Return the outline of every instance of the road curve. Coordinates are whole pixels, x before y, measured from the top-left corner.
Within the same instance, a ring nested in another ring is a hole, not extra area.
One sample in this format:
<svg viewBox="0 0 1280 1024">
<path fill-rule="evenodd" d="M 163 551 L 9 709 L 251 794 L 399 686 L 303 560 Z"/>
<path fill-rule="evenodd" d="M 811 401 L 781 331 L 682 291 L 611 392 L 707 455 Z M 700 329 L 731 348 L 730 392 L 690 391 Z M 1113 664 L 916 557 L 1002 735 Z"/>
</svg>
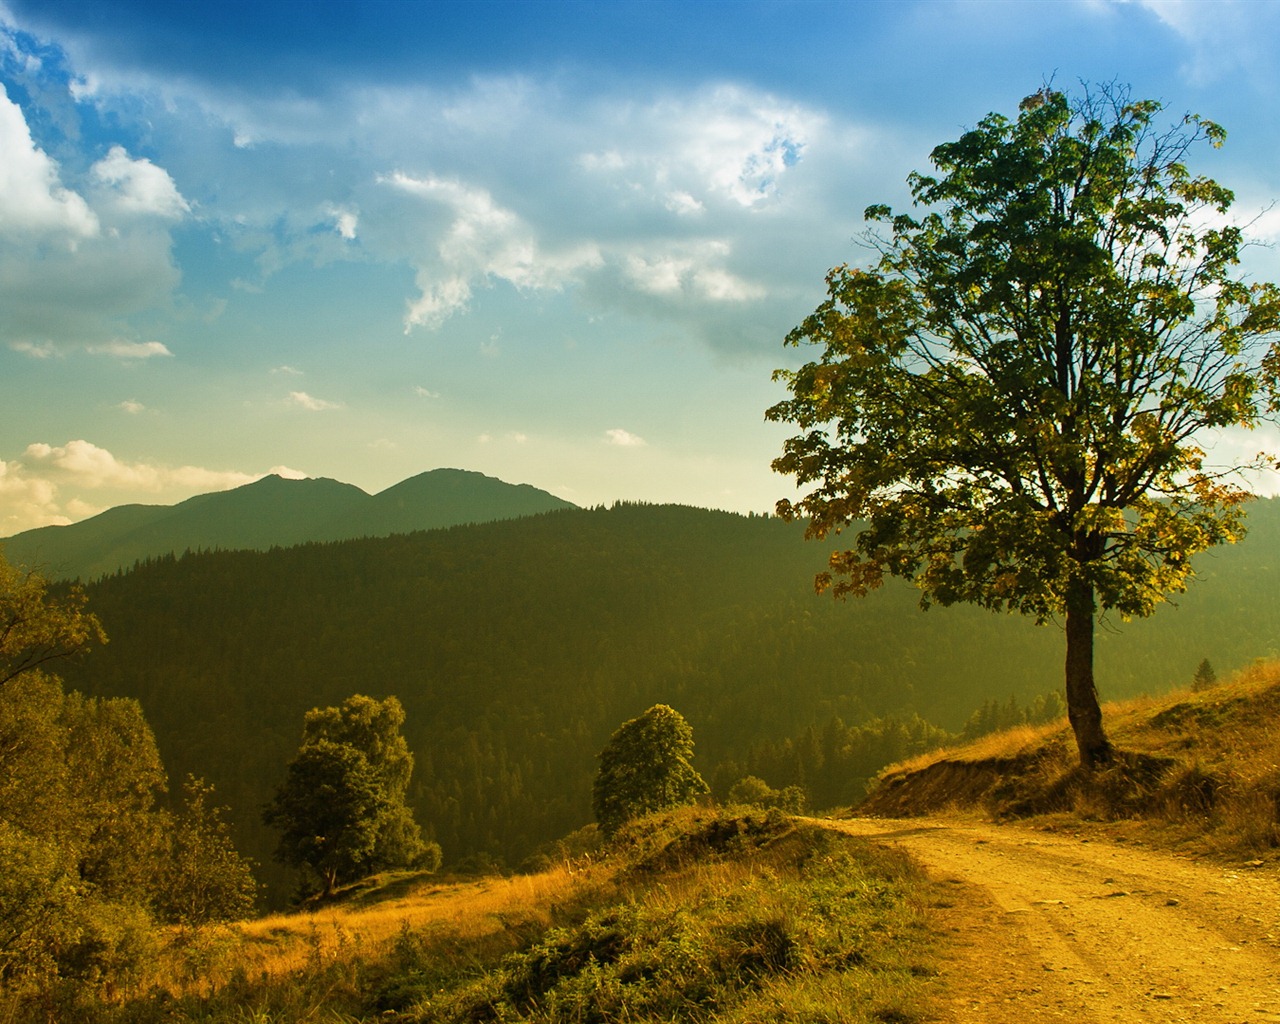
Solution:
<svg viewBox="0 0 1280 1024">
<path fill-rule="evenodd" d="M 945 818 L 822 820 L 825 826 L 903 848 L 925 867 L 938 885 L 933 909 L 940 927 L 954 937 L 942 968 L 942 1019 L 960 1024 L 1034 1024 L 1056 1021 L 1090 1024 L 1255 1024 L 1280 1021 L 1280 882 L 1273 870 L 1256 863 L 1224 867 L 1111 841 Z"/>
</svg>

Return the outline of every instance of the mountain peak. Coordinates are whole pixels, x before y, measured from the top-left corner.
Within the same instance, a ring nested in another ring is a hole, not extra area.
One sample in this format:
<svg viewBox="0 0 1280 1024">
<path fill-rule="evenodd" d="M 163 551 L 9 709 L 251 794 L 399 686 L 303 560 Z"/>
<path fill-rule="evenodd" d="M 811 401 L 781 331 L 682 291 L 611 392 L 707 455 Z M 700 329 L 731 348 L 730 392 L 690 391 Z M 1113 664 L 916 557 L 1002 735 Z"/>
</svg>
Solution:
<svg viewBox="0 0 1280 1024">
<path fill-rule="evenodd" d="M 52 578 L 93 578 L 125 568 L 142 559 L 200 549 L 265 549 L 370 536 L 380 536 L 526 516 L 576 506 L 527 484 L 515 485 L 472 471 L 444 467 L 419 474 L 372 496 L 354 485 L 323 477 L 297 479 L 271 474 L 231 490 L 201 494 L 171 506 L 130 506 L 127 515 L 115 509 L 71 526 L 45 527 L 14 535 L 4 542 L 6 557 L 15 564 L 40 565 Z"/>
</svg>

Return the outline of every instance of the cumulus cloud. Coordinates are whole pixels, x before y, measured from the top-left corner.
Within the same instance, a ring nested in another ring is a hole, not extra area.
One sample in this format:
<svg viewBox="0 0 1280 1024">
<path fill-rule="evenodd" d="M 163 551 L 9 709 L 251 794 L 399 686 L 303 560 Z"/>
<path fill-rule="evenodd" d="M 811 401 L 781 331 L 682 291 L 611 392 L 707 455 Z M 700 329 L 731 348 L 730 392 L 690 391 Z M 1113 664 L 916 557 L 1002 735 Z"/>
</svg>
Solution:
<svg viewBox="0 0 1280 1024">
<path fill-rule="evenodd" d="M 57 500 L 57 489 L 50 481 L 27 475 L 21 463 L 0 460 L 0 536 L 6 536 L 43 525 L 64 525 L 72 521 Z"/>
<path fill-rule="evenodd" d="M 130 158 L 124 148 L 118 145 L 112 147 L 107 156 L 93 165 L 91 175 L 99 183 L 107 187 L 105 200 L 127 215 L 153 216 L 165 219 L 178 219 L 190 210 L 189 204 L 181 195 L 169 174 L 149 160 Z"/>
<path fill-rule="evenodd" d="M 10 342 L 10 349 L 37 359 L 49 359 L 60 354 L 57 349 L 51 342 L 46 341 L 38 343 L 24 340 Z"/>
<path fill-rule="evenodd" d="M 341 408 L 342 404 L 318 398 L 302 391 L 291 391 L 289 395 L 289 402 L 309 411 L 317 412 Z"/>
<path fill-rule="evenodd" d="M 120 410 L 131 415 L 136 415 L 146 410 L 146 405 L 135 400 L 125 400 L 116 406 Z"/>
<path fill-rule="evenodd" d="M 54 236 L 73 248 L 77 240 L 92 237 L 100 232 L 98 218 L 80 195 L 62 185 L 58 165 L 35 144 L 21 108 L 9 98 L 4 86 L 0 82 L 0 151 L 4 156 L 0 163 L 0 238 Z"/>
<path fill-rule="evenodd" d="M 152 345 L 127 354 L 113 350 L 127 316 L 165 304 L 181 279 L 171 257 L 172 243 L 169 228 L 190 209 L 166 171 L 147 160 L 132 159 L 121 146 L 113 147 L 73 185 L 63 182 L 67 170 L 35 144 L 25 113 L 0 86 L 0 269 L 0 341 L 32 355 L 91 346 L 129 359 L 163 353 Z"/>
<path fill-rule="evenodd" d="M 667 298 L 686 296 L 717 302 L 743 302 L 762 298 L 765 294 L 765 288 L 742 279 L 720 266 L 716 266 L 729 252 L 730 246 L 722 241 L 703 241 L 687 245 L 653 246 L 647 250 L 628 254 L 623 264 L 626 277 L 637 289 L 649 295 Z"/>
<path fill-rule="evenodd" d="M 440 393 L 426 388 L 416 384 L 413 389 L 414 393 L 420 397 L 430 399 L 437 399 L 441 397 Z"/>
<path fill-rule="evenodd" d="M 417 282 L 422 294 L 410 303 L 405 319 L 406 333 L 415 326 L 438 327 L 451 316 L 467 309 L 475 285 L 490 278 L 502 279 L 520 289 L 560 288 L 582 269 L 601 264 L 599 247 L 588 240 L 553 252 L 540 246 L 533 231 L 516 213 L 497 203 L 488 191 L 459 181 L 432 176 L 417 178 L 397 172 L 384 180 L 390 187 L 426 201 L 441 204 L 451 212 L 451 222 L 435 245 L 435 258 L 418 270 Z"/>
<path fill-rule="evenodd" d="M 856 225 L 834 225 L 814 192 L 815 181 L 849 173 L 834 170 L 833 137 L 853 131 L 847 124 L 833 127 L 819 110 L 745 85 L 717 84 L 682 92 L 585 96 L 551 81 L 521 76 L 478 76 L 455 86 L 355 86 L 324 97 L 266 97 L 184 81 L 117 80 L 108 75 L 83 85 L 80 100 L 108 114 L 145 108 L 149 140 L 182 171 L 183 191 L 164 167 L 115 146 L 83 176 L 81 197 L 59 183 L 59 167 L 45 156 L 36 176 L 48 204 L 60 196 L 98 219 L 115 260 L 42 267 L 20 286 L 37 288 L 20 323 L 7 324 L 0 293 L 0 340 L 79 346 L 106 318 L 164 304 L 180 282 L 169 256 L 171 226 L 194 208 L 183 192 L 200 196 L 200 223 L 256 261 L 261 277 L 240 273 L 231 285 L 262 292 L 272 274 L 293 262 L 356 260 L 412 268 L 414 285 L 404 297 L 402 328 L 434 330 L 472 310 L 488 287 L 503 283 L 527 295 L 572 289 L 594 308 L 668 318 L 719 345 L 747 345 L 743 322 L 761 324 L 762 316 L 743 307 L 780 298 L 823 273 L 830 261 L 813 239 L 825 231 L 838 253 Z M 803 248 L 815 253 L 813 266 L 779 253 Z M 10 121 L 29 138 L 21 110 L 9 104 Z M 118 310 L 103 309 L 103 295 L 114 296 Z M 318 158 L 330 172 L 314 174 Z"/>
<path fill-rule="evenodd" d="M 623 447 L 642 447 L 648 443 L 642 438 L 621 428 L 613 428 L 605 432 L 607 442 L 612 445 Z"/>
<path fill-rule="evenodd" d="M 356 211 L 336 206 L 332 204 L 326 204 L 323 208 L 324 214 L 331 219 L 335 231 L 344 239 L 350 241 L 356 238 L 359 218 Z"/>
<path fill-rule="evenodd" d="M 620 112 L 627 125 L 626 139 L 603 151 L 587 151 L 579 157 L 583 169 L 649 198 L 654 203 L 682 215 L 700 212 L 708 202 L 726 200 L 741 207 L 753 208 L 776 196 L 789 169 L 801 160 L 813 134 L 821 128 L 824 119 L 814 112 L 738 86 L 721 85 L 687 96 L 660 99 L 647 106 L 633 105 Z"/>
<path fill-rule="evenodd" d="M 271 473 L 296 480 L 307 475 L 286 466 L 277 466 L 265 473 L 213 470 L 192 465 L 174 467 L 148 462 L 135 462 L 119 459 L 113 453 L 82 438 L 57 446 L 44 443 L 31 443 L 17 459 L 0 461 L 0 535 L 7 535 L 45 525 L 63 524 L 83 518 L 112 505 L 147 498 L 171 503 L 195 494 L 229 489 L 251 483 Z M 84 498 L 84 491 L 96 493 L 99 500 L 91 501 Z"/>
</svg>

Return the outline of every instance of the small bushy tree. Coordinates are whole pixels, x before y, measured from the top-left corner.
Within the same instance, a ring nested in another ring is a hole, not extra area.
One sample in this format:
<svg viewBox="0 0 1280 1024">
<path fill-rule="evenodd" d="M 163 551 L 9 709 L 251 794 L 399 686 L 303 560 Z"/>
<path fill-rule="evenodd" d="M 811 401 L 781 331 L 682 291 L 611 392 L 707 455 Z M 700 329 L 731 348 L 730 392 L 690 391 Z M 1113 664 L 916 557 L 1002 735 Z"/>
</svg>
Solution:
<svg viewBox="0 0 1280 1024">
<path fill-rule="evenodd" d="M 222 816 L 223 808 L 212 803 L 213 788 L 201 779 L 189 775 L 184 785 L 183 807 L 174 817 L 169 836 L 169 854 L 156 909 L 166 921 L 190 925 L 244 918 L 252 912 L 258 891 L 250 863 L 238 855 L 231 838 L 229 826 Z"/>
<path fill-rule="evenodd" d="M 593 806 L 599 828 L 607 836 L 612 835 L 627 821 L 651 812 L 692 803 L 709 788 L 691 763 L 693 752 L 693 733 L 688 723 L 678 712 L 666 705 L 659 704 L 619 727 L 599 756 L 600 764 L 593 788 Z"/>
<path fill-rule="evenodd" d="M 275 855 L 281 862 L 312 873 L 320 881 L 323 895 L 329 895 L 336 886 L 367 874 L 376 847 L 378 823 L 386 808 L 386 798 L 377 775 L 362 752 L 348 745 L 321 740 L 302 746 L 288 767 L 286 778 L 264 812 L 264 822 L 283 832 Z"/>
<path fill-rule="evenodd" d="M 381 701 L 356 694 L 339 706 L 313 709 L 305 715 L 302 743 L 273 799 L 264 810 L 264 822 L 282 831 L 275 858 L 314 876 L 326 896 L 337 886 L 385 868 L 415 867 L 432 871 L 440 862 L 440 850 L 436 843 L 425 842 L 405 800 L 414 759 L 400 730 L 405 718 L 402 706 L 395 696 Z"/>
</svg>

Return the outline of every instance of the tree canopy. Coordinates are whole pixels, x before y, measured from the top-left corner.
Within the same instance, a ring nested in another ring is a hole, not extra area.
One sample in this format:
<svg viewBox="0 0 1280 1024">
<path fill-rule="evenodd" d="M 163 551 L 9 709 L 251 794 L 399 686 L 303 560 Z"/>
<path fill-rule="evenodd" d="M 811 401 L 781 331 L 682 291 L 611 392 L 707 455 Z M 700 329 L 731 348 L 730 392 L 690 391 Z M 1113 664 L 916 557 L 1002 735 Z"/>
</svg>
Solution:
<svg viewBox="0 0 1280 1024">
<path fill-rule="evenodd" d="M 337 707 L 314 708 L 305 715 L 302 744 L 263 816 L 265 823 L 282 830 L 276 859 L 316 876 L 326 896 L 334 887 L 384 868 L 418 866 L 433 869 L 440 863 L 439 846 L 424 842 L 405 800 L 414 759 L 401 732 L 405 717 L 402 706 L 395 696 L 382 701 L 356 694 Z"/>
<path fill-rule="evenodd" d="M 621 725 L 600 754 L 600 765 L 593 788 L 593 803 L 598 826 L 607 835 L 612 835 L 627 821 L 651 812 L 692 803 L 709 788 L 691 763 L 693 752 L 693 731 L 683 716 L 667 705 L 659 704 L 648 709 L 644 714 Z"/>
<path fill-rule="evenodd" d="M 1243 232 L 1227 218 L 1234 195 L 1184 164 L 1193 147 L 1223 143 L 1223 129 L 1193 114 L 1161 129 L 1159 102 L 1132 99 L 1122 87 L 1085 88 L 1077 98 L 1047 87 L 1023 101 L 1015 120 L 996 113 L 930 155 L 937 172 L 909 176 L 916 215 L 872 205 L 865 216 L 888 233 L 868 236 L 878 256 L 868 268 L 838 266 L 827 275 L 828 298 L 787 337 L 787 345 L 820 347 L 819 359 L 775 374 L 791 391 L 766 417 L 800 427 L 773 467 L 814 488 L 797 502 L 779 502 L 780 515 L 808 518 L 810 537 L 822 538 L 854 527 L 853 546 L 834 553 L 817 583 L 841 596 L 867 594 L 891 574 L 915 581 L 923 604 L 964 602 L 1066 622 L 1066 701 L 1083 765 L 1110 758 L 1093 676 L 1093 635 L 1099 610 L 1144 617 L 1192 577 L 1191 555 L 1241 537 L 1245 489 L 1230 471 L 1205 462 L 1206 431 L 1253 426 L 1275 410 L 1280 291 L 1237 275 Z"/>
<path fill-rule="evenodd" d="M 85 595 L 79 587 L 73 587 L 61 597 L 50 596 L 47 582 L 38 572 L 15 567 L 0 556 L 0 687 L 21 674 L 56 660 L 73 656 L 94 643 L 105 643 L 106 637 L 96 617 L 85 610 Z"/>
</svg>

